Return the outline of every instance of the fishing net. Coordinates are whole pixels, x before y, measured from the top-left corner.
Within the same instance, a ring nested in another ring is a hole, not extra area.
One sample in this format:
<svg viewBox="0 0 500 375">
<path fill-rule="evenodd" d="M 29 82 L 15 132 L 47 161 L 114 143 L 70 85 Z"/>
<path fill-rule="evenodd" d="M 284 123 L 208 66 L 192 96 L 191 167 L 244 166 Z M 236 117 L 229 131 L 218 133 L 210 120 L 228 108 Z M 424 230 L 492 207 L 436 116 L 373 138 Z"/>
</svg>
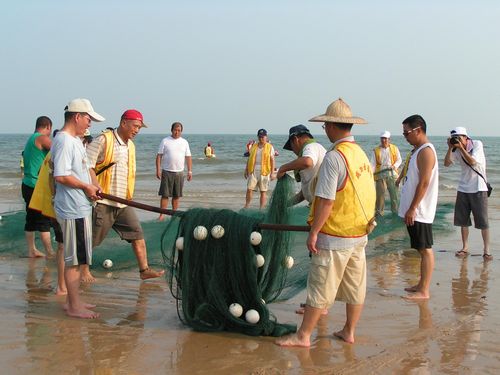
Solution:
<svg viewBox="0 0 500 375">
<path fill-rule="evenodd" d="M 293 263 L 293 259 L 290 255 L 290 231 L 262 229 L 258 226 L 262 223 L 290 225 L 290 201 L 293 194 L 293 180 L 289 177 L 278 180 L 267 210 L 263 212 L 247 210 L 236 212 L 225 209 L 208 209 L 194 208 L 172 218 L 162 237 L 162 252 L 167 267 L 169 283 L 173 295 L 178 301 L 178 313 L 181 320 L 186 324 L 199 331 L 231 331 L 251 335 L 281 336 L 296 330 L 296 325 L 279 324 L 268 308 L 266 304 L 277 299 L 285 287 L 288 272 Z M 221 232 L 216 232 L 220 225 L 224 232 L 221 238 L 216 238 Z M 229 307 L 233 304 L 234 309 L 232 314 Z M 242 313 L 238 314 L 239 305 Z M 174 230 L 176 235 L 172 237 Z"/>
</svg>

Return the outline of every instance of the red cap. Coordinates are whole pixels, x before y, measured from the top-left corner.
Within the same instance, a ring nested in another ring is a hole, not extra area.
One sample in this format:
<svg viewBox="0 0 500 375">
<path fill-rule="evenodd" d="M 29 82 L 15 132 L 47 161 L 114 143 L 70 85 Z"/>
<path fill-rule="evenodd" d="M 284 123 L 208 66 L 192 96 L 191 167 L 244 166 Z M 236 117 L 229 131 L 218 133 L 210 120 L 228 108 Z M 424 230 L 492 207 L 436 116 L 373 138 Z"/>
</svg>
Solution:
<svg viewBox="0 0 500 375">
<path fill-rule="evenodd" d="M 142 113 L 134 109 L 129 109 L 124 112 L 121 117 L 122 121 L 123 119 L 130 120 L 137 120 L 141 121 L 143 127 L 148 127 L 144 122 Z"/>
</svg>

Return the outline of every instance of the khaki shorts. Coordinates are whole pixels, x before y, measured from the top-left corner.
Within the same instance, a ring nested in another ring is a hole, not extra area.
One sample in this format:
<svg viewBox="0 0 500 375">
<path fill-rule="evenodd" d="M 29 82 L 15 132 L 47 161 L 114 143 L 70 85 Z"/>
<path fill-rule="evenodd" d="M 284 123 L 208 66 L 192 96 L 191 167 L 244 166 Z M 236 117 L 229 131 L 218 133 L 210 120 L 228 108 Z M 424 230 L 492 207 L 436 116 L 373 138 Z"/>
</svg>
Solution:
<svg viewBox="0 0 500 375">
<path fill-rule="evenodd" d="M 121 239 L 130 242 L 134 240 L 139 240 L 144 238 L 144 236 L 142 228 L 138 218 L 133 208 L 128 206 L 123 208 L 114 207 L 98 203 L 93 210 L 93 230 L 92 234 L 93 242 L 93 247 L 100 245 L 112 227 L 119 235 Z"/>
<path fill-rule="evenodd" d="M 331 307 L 336 299 L 351 304 L 363 304 L 366 296 L 366 271 L 365 242 L 355 247 L 342 250 L 320 250 L 318 254 L 313 254 L 311 258 L 311 265 L 308 278 L 307 287 L 307 297 L 306 304 L 316 308 L 327 309 Z"/>
<path fill-rule="evenodd" d="M 260 175 L 257 179 L 253 173 L 249 175 L 247 183 L 247 189 L 255 191 L 259 190 L 262 192 L 267 192 L 269 188 L 270 176 L 264 176 Z"/>
</svg>

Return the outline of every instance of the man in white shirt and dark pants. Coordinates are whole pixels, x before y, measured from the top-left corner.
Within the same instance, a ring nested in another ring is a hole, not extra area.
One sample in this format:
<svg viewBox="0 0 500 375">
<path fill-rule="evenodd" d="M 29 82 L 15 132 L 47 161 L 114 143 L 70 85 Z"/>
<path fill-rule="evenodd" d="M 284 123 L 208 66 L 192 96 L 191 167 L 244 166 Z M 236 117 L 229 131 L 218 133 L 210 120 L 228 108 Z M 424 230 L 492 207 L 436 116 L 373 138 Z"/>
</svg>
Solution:
<svg viewBox="0 0 500 375">
<path fill-rule="evenodd" d="M 488 195 L 487 194 L 488 189 L 486 183 L 486 161 L 482 142 L 468 137 L 466 128 L 462 127 L 457 127 L 450 132 L 450 136 L 447 141 L 448 145 L 448 150 L 444 162 L 445 167 L 448 167 L 455 163 L 461 166 L 461 174 L 457 189 L 457 193 L 454 217 L 454 226 L 461 226 L 461 235 L 463 244 L 462 249 L 454 253 L 458 257 L 464 257 L 469 255 L 468 236 L 469 238 L 469 226 L 472 226 L 470 215 L 473 214 L 475 227 L 481 230 L 483 241 L 483 260 L 492 260 L 493 258 L 489 251 Z"/>
<path fill-rule="evenodd" d="M 171 135 L 165 138 L 161 141 L 156 159 L 156 170 L 157 178 L 161 180 L 160 188 L 158 193 L 161 197 L 160 204 L 161 208 L 167 208 L 169 197 L 172 197 L 172 210 L 178 210 L 179 201 L 182 196 L 184 181 L 184 174 L 185 164 L 187 164 L 187 180 L 191 182 L 192 176 L 192 159 L 189 144 L 181 135 L 183 130 L 183 125 L 179 122 L 174 122 L 171 127 Z M 165 216 L 161 213 L 158 220 L 163 220 Z"/>
</svg>

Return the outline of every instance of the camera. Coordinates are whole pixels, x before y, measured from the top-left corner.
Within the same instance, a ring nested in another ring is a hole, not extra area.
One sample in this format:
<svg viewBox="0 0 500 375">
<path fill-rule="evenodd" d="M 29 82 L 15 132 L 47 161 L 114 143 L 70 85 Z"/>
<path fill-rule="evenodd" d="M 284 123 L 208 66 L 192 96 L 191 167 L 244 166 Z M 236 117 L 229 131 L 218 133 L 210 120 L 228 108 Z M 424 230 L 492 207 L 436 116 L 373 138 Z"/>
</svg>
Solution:
<svg viewBox="0 0 500 375">
<path fill-rule="evenodd" d="M 459 136 L 451 136 L 450 140 L 450 144 L 455 145 L 459 143 L 460 143 L 460 139 Z"/>
</svg>

